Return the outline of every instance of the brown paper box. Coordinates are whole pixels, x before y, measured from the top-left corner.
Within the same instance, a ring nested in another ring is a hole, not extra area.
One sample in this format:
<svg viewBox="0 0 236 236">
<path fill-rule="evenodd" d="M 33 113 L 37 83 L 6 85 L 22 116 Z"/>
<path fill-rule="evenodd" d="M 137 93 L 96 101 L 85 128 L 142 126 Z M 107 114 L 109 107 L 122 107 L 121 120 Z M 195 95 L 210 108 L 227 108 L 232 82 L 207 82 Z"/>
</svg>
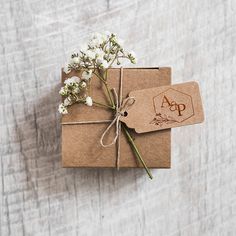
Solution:
<svg viewBox="0 0 236 236">
<path fill-rule="evenodd" d="M 62 125 L 62 167 L 116 167 L 117 149 L 115 145 L 105 148 L 101 146 L 100 141 L 101 135 L 109 124 L 104 123 L 100 124 L 88 124 Z M 171 146 L 171 130 L 167 129 L 161 131 L 138 134 L 132 130 L 131 134 L 144 160 L 149 168 L 170 168 Z M 128 93 L 133 90 L 143 89 L 167 85 L 171 84 L 171 68 L 124 68 L 123 79 L 123 98 L 127 97 Z M 95 106 L 89 107 L 83 104 L 75 104 L 68 109 L 69 114 L 63 115 L 62 122 L 91 121 L 112 119 L 113 115 L 110 110 Z M 138 162 L 125 136 L 121 131 L 120 148 L 120 167 L 143 167 Z M 105 97 L 101 83 L 95 76 L 91 81 L 92 85 L 91 97 L 95 100 L 103 103 L 108 102 Z M 113 68 L 108 70 L 108 82 L 110 87 L 119 91 L 120 68 Z M 68 76 L 62 71 L 62 82 L 67 78 L 76 75 L 81 76 L 76 72 L 71 72 Z M 104 142 L 108 142 L 114 138 L 115 132 L 113 128 Z"/>
</svg>

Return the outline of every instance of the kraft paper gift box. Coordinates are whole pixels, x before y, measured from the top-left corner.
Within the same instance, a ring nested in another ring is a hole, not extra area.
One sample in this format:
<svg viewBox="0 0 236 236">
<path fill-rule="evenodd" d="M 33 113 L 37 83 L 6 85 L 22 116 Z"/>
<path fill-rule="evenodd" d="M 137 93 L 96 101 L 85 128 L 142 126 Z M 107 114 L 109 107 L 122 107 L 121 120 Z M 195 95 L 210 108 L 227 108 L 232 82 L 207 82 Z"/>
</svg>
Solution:
<svg viewBox="0 0 236 236">
<path fill-rule="evenodd" d="M 109 123 L 93 123 L 89 124 L 84 124 L 62 125 L 62 167 L 109 167 L 116 168 L 117 150 L 116 145 L 108 147 L 102 147 L 100 143 L 101 136 Z M 171 129 L 138 134 L 132 129 L 131 134 L 144 160 L 149 168 L 170 168 L 171 164 Z M 171 85 L 171 69 L 167 67 L 161 68 L 123 68 L 123 86 L 122 97 L 126 98 L 130 91 L 167 85 Z M 114 115 L 109 109 L 95 106 L 90 107 L 83 104 L 75 104 L 68 108 L 68 114 L 62 116 L 62 123 L 83 121 L 106 120 L 112 120 Z M 124 133 L 121 130 L 120 143 L 120 167 L 142 167 L 141 163 L 139 163 Z M 108 103 L 102 83 L 94 76 L 91 80 L 91 97 L 95 100 L 104 103 Z M 108 83 L 111 88 L 115 88 L 119 95 L 120 77 L 120 68 L 112 68 L 108 70 Z M 80 77 L 81 73 L 73 71 L 69 74 L 65 74 L 62 70 L 62 83 L 66 79 L 76 75 Z M 113 127 L 103 142 L 109 142 L 115 137 L 115 127 Z"/>
</svg>

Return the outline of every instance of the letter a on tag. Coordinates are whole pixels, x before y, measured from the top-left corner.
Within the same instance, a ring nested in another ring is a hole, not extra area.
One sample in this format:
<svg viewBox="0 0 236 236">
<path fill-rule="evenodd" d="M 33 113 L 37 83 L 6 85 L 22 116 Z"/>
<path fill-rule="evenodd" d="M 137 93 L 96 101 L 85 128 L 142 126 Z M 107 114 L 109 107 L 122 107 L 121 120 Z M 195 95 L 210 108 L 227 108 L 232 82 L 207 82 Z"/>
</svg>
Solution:
<svg viewBox="0 0 236 236">
<path fill-rule="evenodd" d="M 168 86 L 157 87 L 148 89 L 132 91 L 129 93 L 129 97 L 133 97 L 135 101 L 133 105 L 125 112 L 125 116 L 122 116 L 120 120 L 126 124 L 130 128 L 134 128 L 137 133 L 142 133 L 159 130 L 176 127 L 194 124 L 203 122 L 204 116 L 201 98 L 198 84 L 195 82 L 188 82 L 185 83 Z"/>
</svg>

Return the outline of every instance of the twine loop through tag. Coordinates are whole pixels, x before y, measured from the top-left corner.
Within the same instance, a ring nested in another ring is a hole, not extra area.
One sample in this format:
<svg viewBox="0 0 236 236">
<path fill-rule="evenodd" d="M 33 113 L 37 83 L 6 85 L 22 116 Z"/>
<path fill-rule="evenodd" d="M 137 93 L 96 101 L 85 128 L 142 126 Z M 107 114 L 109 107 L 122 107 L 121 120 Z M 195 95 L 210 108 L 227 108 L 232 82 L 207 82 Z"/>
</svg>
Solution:
<svg viewBox="0 0 236 236">
<path fill-rule="evenodd" d="M 101 137 L 100 142 L 101 146 L 106 147 L 108 147 L 113 145 L 116 143 L 118 136 L 119 138 L 121 128 L 120 127 L 119 123 L 120 121 L 120 117 L 125 115 L 125 112 L 127 112 L 129 108 L 133 105 L 135 101 L 134 97 L 129 97 L 124 99 L 121 106 L 119 106 L 119 102 L 117 93 L 115 89 L 113 87 L 112 91 L 114 95 L 116 107 L 115 108 L 116 113 L 114 118 L 110 124 L 103 133 Z M 111 129 L 114 124 L 116 127 L 116 134 L 114 138 L 111 143 L 107 144 L 104 144 L 104 138 L 107 134 L 110 129 Z"/>
</svg>

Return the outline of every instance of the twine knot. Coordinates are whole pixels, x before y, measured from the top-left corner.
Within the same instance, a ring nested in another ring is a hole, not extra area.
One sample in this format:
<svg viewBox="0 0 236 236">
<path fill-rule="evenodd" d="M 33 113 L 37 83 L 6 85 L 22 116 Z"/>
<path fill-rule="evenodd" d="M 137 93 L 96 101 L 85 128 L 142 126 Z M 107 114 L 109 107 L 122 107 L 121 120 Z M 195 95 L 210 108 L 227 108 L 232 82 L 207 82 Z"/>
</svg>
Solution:
<svg viewBox="0 0 236 236">
<path fill-rule="evenodd" d="M 118 101 L 118 96 L 116 91 L 113 87 L 112 91 L 114 95 L 115 101 L 115 114 L 114 118 L 111 122 L 110 124 L 103 133 L 101 137 L 100 142 L 101 146 L 106 147 L 107 147 L 111 146 L 115 144 L 117 140 L 120 135 L 120 117 L 126 115 L 126 113 L 130 107 L 134 104 L 135 100 L 135 98 L 134 97 L 130 97 L 123 99 L 121 106 L 120 103 L 119 99 Z M 116 134 L 114 138 L 110 143 L 106 144 L 104 144 L 104 138 L 112 127 L 114 124 L 116 129 Z"/>
</svg>

